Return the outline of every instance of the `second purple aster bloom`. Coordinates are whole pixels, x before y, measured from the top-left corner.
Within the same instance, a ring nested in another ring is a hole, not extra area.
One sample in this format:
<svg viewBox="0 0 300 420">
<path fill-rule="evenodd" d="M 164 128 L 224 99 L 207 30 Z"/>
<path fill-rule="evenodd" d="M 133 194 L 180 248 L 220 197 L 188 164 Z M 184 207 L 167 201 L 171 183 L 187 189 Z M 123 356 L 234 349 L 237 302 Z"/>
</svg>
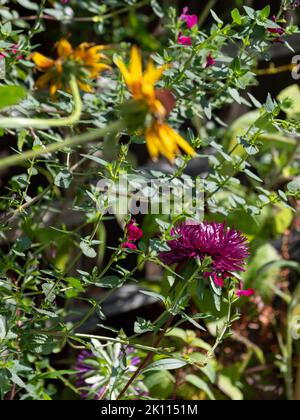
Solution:
<svg viewBox="0 0 300 420">
<path fill-rule="evenodd" d="M 160 258 L 165 264 L 169 265 L 186 262 L 191 259 L 200 258 L 201 262 L 207 257 L 212 257 L 212 268 L 214 272 L 225 276 L 229 273 L 236 271 L 244 271 L 245 264 L 249 254 L 249 244 L 247 238 L 240 232 L 234 229 L 228 228 L 225 224 L 219 223 L 214 223 L 205 222 L 198 224 L 192 224 L 184 223 L 173 229 L 171 233 L 174 239 L 167 242 L 170 250 L 160 254 Z"/>
</svg>

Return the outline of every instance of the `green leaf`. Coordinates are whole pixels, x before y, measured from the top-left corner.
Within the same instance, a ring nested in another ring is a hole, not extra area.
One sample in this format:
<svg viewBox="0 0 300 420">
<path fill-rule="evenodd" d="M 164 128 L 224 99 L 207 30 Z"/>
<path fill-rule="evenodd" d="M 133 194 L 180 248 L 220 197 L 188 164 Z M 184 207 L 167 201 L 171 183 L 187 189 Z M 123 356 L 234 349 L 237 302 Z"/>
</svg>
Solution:
<svg viewBox="0 0 300 420">
<path fill-rule="evenodd" d="M 134 332 L 137 334 L 139 334 L 152 331 L 154 330 L 154 327 L 151 321 L 146 320 L 142 318 L 138 317 L 137 320 L 134 325 Z"/>
<path fill-rule="evenodd" d="M 248 268 L 244 276 L 246 287 L 251 287 L 255 289 L 259 295 L 260 295 L 266 300 L 270 299 L 273 294 L 272 286 L 276 286 L 275 285 L 280 274 L 280 268 L 273 263 L 281 260 L 281 259 L 279 254 L 274 247 L 270 244 L 266 243 L 266 244 L 258 248 L 249 264 Z"/>
<path fill-rule="evenodd" d="M 0 342 L 5 339 L 6 335 L 6 319 L 5 317 L 0 315 Z"/>
<path fill-rule="evenodd" d="M 174 387 L 175 379 L 169 371 L 155 371 L 146 375 L 145 379 L 145 383 L 147 387 L 150 391 L 153 398 L 164 399 L 168 399 L 172 394 Z"/>
<path fill-rule="evenodd" d="M 234 88 L 229 88 L 228 91 L 232 98 L 239 104 L 241 104 L 241 96 L 238 90 Z"/>
<path fill-rule="evenodd" d="M 107 167 L 108 166 L 108 162 L 96 156 L 83 154 L 81 156 L 85 158 L 93 161 L 97 163 L 101 166 Z"/>
<path fill-rule="evenodd" d="M 151 0 L 151 2 L 150 3 L 152 8 L 154 12 L 159 18 L 163 18 L 164 17 L 164 13 L 163 10 L 159 4 L 157 0 Z"/>
<path fill-rule="evenodd" d="M 260 275 L 272 268 L 281 268 L 279 269 L 285 268 L 289 268 L 294 270 L 300 273 L 300 263 L 299 263 L 295 261 L 281 260 L 277 260 L 279 261 L 272 261 L 266 264 L 258 270 L 257 274 Z"/>
<path fill-rule="evenodd" d="M 260 18 L 262 19 L 266 19 L 270 16 L 271 10 L 271 9 L 270 5 L 267 5 L 260 13 Z"/>
<path fill-rule="evenodd" d="M 224 375 L 220 375 L 218 381 L 218 386 L 224 394 L 228 396 L 231 400 L 234 400 L 239 401 L 244 400 L 244 397 L 242 393 L 239 388 L 236 387 L 232 382 L 230 378 Z"/>
<path fill-rule="evenodd" d="M 55 379 L 60 378 L 65 375 L 73 375 L 77 373 L 78 373 L 78 371 L 72 370 L 57 370 L 59 371 L 54 371 L 42 373 L 37 375 L 36 378 L 39 379 Z"/>
<path fill-rule="evenodd" d="M 116 276 L 107 276 L 102 278 L 94 284 L 96 285 L 94 286 L 105 288 L 114 288 L 119 287 L 123 284 L 123 280 Z"/>
<path fill-rule="evenodd" d="M 213 10 L 210 10 L 212 16 L 216 22 L 223 25 L 223 22 Z"/>
<path fill-rule="evenodd" d="M 44 283 L 43 285 L 42 283 L 42 288 L 43 292 L 45 295 L 46 296 L 45 300 L 49 302 L 53 302 L 54 301 L 56 297 L 55 288 L 53 284 L 49 283 Z"/>
<path fill-rule="evenodd" d="M 197 376 L 193 374 L 190 374 L 185 377 L 186 382 L 194 386 L 200 390 L 206 393 L 210 400 L 216 400 L 215 396 L 214 395 L 210 389 L 207 383 L 203 380 Z"/>
<path fill-rule="evenodd" d="M 92 247 L 85 241 L 81 241 L 80 246 L 81 251 L 82 249 L 83 254 L 89 258 L 94 258 L 98 255 L 97 254 L 93 247 Z"/>
<path fill-rule="evenodd" d="M 256 181 L 260 183 L 263 183 L 263 180 L 260 178 L 258 176 L 248 169 L 245 169 L 244 171 L 247 176 Z"/>
<path fill-rule="evenodd" d="M 61 188 L 68 189 L 70 186 L 72 182 L 73 178 L 73 175 L 67 170 L 65 169 L 60 172 L 57 175 L 55 179 L 55 185 Z"/>
<path fill-rule="evenodd" d="M 27 93 L 25 89 L 19 86 L 0 86 L 0 109 L 15 105 L 25 98 Z"/>
<path fill-rule="evenodd" d="M 238 24 L 239 26 L 242 22 L 242 19 L 239 11 L 236 7 L 234 10 L 232 10 L 231 14 L 233 21 L 234 22 Z"/>
<path fill-rule="evenodd" d="M 172 358 L 168 359 L 162 359 L 152 363 L 146 368 L 143 371 L 143 373 L 158 370 L 174 370 L 179 369 L 187 365 L 187 363 L 177 359 Z"/>
<path fill-rule="evenodd" d="M 244 9 L 247 14 L 251 19 L 255 19 L 256 18 L 255 14 L 255 10 L 252 8 L 248 6 L 243 6 Z"/>
</svg>

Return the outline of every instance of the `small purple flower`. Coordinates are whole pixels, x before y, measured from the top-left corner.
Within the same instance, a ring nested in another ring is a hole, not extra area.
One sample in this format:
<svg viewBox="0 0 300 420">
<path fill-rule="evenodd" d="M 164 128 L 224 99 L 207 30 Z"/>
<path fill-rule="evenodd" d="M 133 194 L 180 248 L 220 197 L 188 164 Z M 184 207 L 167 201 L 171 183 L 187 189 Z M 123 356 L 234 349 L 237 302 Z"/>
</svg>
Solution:
<svg viewBox="0 0 300 420">
<path fill-rule="evenodd" d="M 202 261 L 207 257 L 211 257 L 212 261 L 212 268 L 214 273 L 210 275 L 218 274 L 220 277 L 219 285 L 227 277 L 229 277 L 229 273 L 236 271 L 244 271 L 246 260 L 249 255 L 249 244 L 247 238 L 240 232 L 234 229 L 228 228 L 225 224 L 213 222 L 204 222 L 197 224 L 192 224 L 184 223 L 173 229 L 171 235 L 176 237 L 168 242 L 170 251 L 160 253 L 160 258 L 165 264 L 169 265 L 183 263 L 191 259 L 198 257 Z"/>
</svg>

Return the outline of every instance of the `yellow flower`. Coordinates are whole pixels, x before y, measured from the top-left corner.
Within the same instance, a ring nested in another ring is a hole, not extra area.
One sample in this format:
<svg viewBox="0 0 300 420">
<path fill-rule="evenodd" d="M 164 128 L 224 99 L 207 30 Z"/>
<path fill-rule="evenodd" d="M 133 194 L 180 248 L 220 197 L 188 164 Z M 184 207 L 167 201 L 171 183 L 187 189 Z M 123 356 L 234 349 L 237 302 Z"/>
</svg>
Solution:
<svg viewBox="0 0 300 420">
<path fill-rule="evenodd" d="M 142 63 L 142 58 L 140 50 L 134 46 L 131 51 L 131 59 L 129 69 L 126 66 L 122 60 L 118 59 L 116 62 L 132 95 L 135 100 L 142 100 L 146 102 L 149 107 L 150 111 L 157 115 L 157 117 L 163 118 L 166 116 L 166 112 L 160 101 L 156 98 L 155 85 L 160 78 L 164 71 L 169 66 L 164 66 L 159 68 L 155 68 L 153 62 L 149 61 L 146 71 L 143 74 Z"/>
<path fill-rule="evenodd" d="M 145 133 L 148 151 L 153 160 L 157 160 L 159 155 L 163 155 L 170 161 L 174 161 L 174 158 L 179 154 L 181 149 L 189 155 L 194 156 L 195 152 L 186 140 L 185 140 L 168 125 L 164 121 L 169 112 L 167 104 L 163 105 L 163 98 L 169 96 L 166 91 L 157 90 L 155 86 L 161 77 L 163 73 L 168 67 L 167 65 L 156 68 L 151 60 L 148 63 L 145 71 L 143 73 L 142 58 L 140 50 L 134 46 L 131 51 L 131 57 L 129 69 L 120 58 L 116 62 L 124 78 L 126 84 L 135 101 L 143 101 L 147 106 L 153 118 L 151 125 L 147 128 Z"/>
<path fill-rule="evenodd" d="M 176 156 L 180 153 L 181 148 L 187 155 L 194 156 L 195 152 L 193 148 L 189 145 L 189 143 L 185 140 L 175 131 L 167 124 L 156 121 L 146 130 L 146 138 L 147 146 L 149 153 L 153 160 L 157 160 L 160 154 L 161 155 L 165 156 L 169 161 L 173 161 Z"/>
<path fill-rule="evenodd" d="M 36 83 L 37 87 L 44 88 L 50 85 L 50 90 L 51 96 L 55 96 L 57 90 L 64 88 L 68 89 L 70 75 L 74 75 L 80 88 L 84 91 L 89 92 L 94 91 L 87 80 L 96 78 L 101 72 L 112 69 L 109 65 L 100 62 L 108 58 L 100 52 L 106 48 L 104 46 L 85 43 L 81 44 L 74 50 L 69 41 L 62 39 L 56 45 L 58 58 L 55 60 L 48 58 L 38 52 L 32 53 L 32 59 L 39 71 L 45 73 L 39 77 Z"/>
</svg>

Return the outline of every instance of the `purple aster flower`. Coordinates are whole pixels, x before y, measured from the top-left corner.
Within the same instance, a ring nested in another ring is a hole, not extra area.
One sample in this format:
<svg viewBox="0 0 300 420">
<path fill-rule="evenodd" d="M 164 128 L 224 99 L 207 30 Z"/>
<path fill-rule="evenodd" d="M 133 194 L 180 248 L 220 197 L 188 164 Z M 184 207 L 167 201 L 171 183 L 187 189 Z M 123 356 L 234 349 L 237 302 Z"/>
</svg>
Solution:
<svg viewBox="0 0 300 420">
<path fill-rule="evenodd" d="M 192 224 L 184 223 L 173 229 L 171 233 L 175 238 L 169 241 L 168 244 L 170 251 L 162 252 L 159 257 L 165 264 L 170 265 L 184 262 L 197 257 L 202 261 L 207 257 L 212 257 L 212 268 L 215 273 L 209 275 L 216 276 L 215 282 L 222 286 L 222 281 L 227 277 L 229 277 L 231 272 L 238 271 L 244 271 L 246 260 L 249 255 L 249 244 L 246 237 L 240 232 L 234 229 L 228 228 L 225 224 L 213 222 L 214 223 L 205 222 L 198 224 Z"/>
</svg>

